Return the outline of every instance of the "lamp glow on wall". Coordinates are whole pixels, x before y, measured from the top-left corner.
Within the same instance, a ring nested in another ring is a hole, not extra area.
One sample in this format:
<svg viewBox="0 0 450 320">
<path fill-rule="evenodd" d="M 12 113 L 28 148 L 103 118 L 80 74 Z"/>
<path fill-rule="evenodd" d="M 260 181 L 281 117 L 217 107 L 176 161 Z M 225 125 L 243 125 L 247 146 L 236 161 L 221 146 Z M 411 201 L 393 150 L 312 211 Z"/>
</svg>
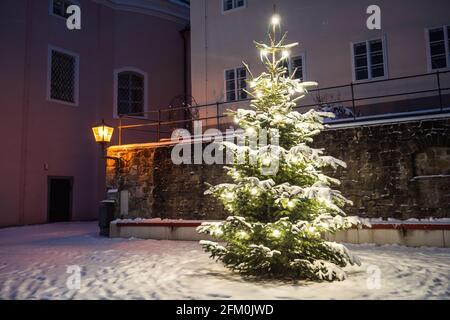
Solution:
<svg viewBox="0 0 450 320">
<path fill-rule="evenodd" d="M 103 145 L 110 143 L 114 130 L 114 128 L 108 125 L 102 119 L 102 123 L 98 126 L 94 126 L 92 129 L 94 136 L 96 142 Z"/>
</svg>

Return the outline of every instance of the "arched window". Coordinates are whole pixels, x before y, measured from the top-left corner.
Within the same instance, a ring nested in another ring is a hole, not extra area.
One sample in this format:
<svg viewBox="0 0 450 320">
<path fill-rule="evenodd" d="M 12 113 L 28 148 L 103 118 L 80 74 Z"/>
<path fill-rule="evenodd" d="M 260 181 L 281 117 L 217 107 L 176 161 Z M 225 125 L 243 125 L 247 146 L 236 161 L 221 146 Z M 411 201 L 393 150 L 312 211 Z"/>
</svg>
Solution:
<svg viewBox="0 0 450 320">
<path fill-rule="evenodd" d="M 116 111 L 117 115 L 124 115 L 145 116 L 143 114 L 146 110 L 146 74 L 133 70 L 122 70 L 116 72 Z"/>
</svg>

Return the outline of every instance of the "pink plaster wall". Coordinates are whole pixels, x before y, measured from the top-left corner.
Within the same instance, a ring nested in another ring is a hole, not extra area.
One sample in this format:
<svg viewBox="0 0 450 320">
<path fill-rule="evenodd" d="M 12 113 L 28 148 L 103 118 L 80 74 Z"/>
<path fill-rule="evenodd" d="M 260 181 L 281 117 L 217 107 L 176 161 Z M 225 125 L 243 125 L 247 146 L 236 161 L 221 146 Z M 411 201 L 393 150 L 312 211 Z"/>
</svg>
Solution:
<svg viewBox="0 0 450 320">
<path fill-rule="evenodd" d="M 2 141 L 0 156 L 0 226 L 42 223 L 47 222 L 47 177 L 52 176 L 74 176 L 72 220 L 94 219 L 97 215 L 98 201 L 104 197 L 104 164 L 100 158 L 99 148 L 93 141 L 91 126 L 103 119 L 112 124 L 118 123 L 113 119 L 114 83 L 114 69 L 129 66 L 141 69 L 148 74 L 148 95 L 149 109 L 165 108 L 173 96 L 181 94 L 183 90 L 183 42 L 179 32 L 185 25 L 147 14 L 115 10 L 88 0 L 80 0 L 82 11 L 82 30 L 70 32 L 65 26 L 65 20 L 49 14 L 48 1 L 20 0 L 1 0 L 0 5 L 0 99 L 1 116 L 0 134 Z M 48 101 L 47 96 L 48 45 L 78 53 L 80 58 L 79 105 L 74 106 Z M 117 141 L 117 131 L 113 140 Z"/>
</svg>

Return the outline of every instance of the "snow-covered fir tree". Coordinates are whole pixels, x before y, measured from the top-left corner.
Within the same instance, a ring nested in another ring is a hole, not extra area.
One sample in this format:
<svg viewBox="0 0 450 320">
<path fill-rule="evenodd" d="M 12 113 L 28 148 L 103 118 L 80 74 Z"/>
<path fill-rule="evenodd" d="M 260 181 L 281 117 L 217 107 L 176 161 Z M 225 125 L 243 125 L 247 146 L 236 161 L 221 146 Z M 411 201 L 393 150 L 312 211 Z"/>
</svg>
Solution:
<svg viewBox="0 0 450 320">
<path fill-rule="evenodd" d="M 323 169 L 327 167 L 346 167 L 344 162 L 324 154 L 324 150 L 311 148 L 312 139 L 324 129 L 323 119 L 334 115 L 312 110 L 304 114 L 294 111 L 297 101 L 306 95 L 308 87 L 318 85 L 313 82 L 303 82 L 290 76 L 286 66 L 290 51 L 298 43 L 284 44 L 286 35 L 277 39 L 279 17 L 272 18 L 272 30 L 269 34 L 269 45 L 255 42 L 267 71 L 256 77 L 248 70 L 251 76 L 248 93 L 252 98 L 250 110 L 241 109 L 232 113 L 237 123 L 247 134 L 246 145 L 223 142 L 223 147 L 234 156 L 234 164 L 225 168 L 234 183 L 213 186 L 206 192 L 220 200 L 230 215 L 224 222 L 204 223 L 198 228 L 199 232 L 213 237 L 218 242 L 202 241 L 202 246 L 212 257 L 221 261 L 228 267 L 243 274 L 252 276 L 320 280 L 344 280 L 346 275 L 342 268 L 348 265 L 359 264 L 358 258 L 352 255 L 344 245 L 323 240 L 324 234 L 361 226 L 361 221 L 355 217 L 347 217 L 342 209 L 346 205 L 352 203 L 332 187 L 339 185 L 339 181 L 324 174 Z M 260 137 L 263 132 L 269 132 L 269 140 L 266 146 L 251 144 L 251 137 Z"/>
</svg>

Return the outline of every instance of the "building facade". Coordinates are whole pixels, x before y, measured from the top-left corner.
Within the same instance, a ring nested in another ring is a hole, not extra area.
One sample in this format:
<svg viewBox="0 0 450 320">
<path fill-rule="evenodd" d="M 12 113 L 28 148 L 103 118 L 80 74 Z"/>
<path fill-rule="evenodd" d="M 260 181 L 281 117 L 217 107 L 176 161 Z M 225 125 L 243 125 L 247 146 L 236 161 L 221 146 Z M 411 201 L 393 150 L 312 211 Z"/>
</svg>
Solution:
<svg viewBox="0 0 450 320">
<path fill-rule="evenodd" d="M 139 0 L 2 0 L 0 4 L 0 79 L 1 135 L 4 139 L 0 159 L 0 227 L 5 226 L 42 223 L 57 221 L 95 219 L 98 212 L 98 204 L 105 196 L 104 160 L 98 146 L 93 140 L 91 127 L 103 119 L 115 127 L 119 114 L 147 112 L 167 107 L 172 99 L 186 92 L 185 38 L 182 33 L 189 21 L 189 8 L 185 1 Z M 66 25 L 68 7 L 74 4 L 81 8 L 81 30 L 69 30 Z M 112 141 L 117 144 L 117 133 Z"/>
<path fill-rule="evenodd" d="M 361 116 L 383 113 L 402 112 L 448 107 L 450 103 L 448 96 L 440 100 L 436 97 L 439 93 L 436 72 L 440 71 L 439 80 L 441 88 L 450 88 L 450 74 L 445 72 L 450 68 L 450 2 L 445 0 L 415 1 L 400 0 L 396 1 L 380 0 L 375 3 L 380 10 L 381 29 L 368 29 L 367 21 L 375 11 L 371 7 L 374 1 L 330 0 L 193 0 L 191 4 L 192 56 L 192 95 L 199 104 L 226 102 L 239 105 L 238 101 L 248 99 L 244 91 L 245 81 L 249 76 L 242 67 L 242 61 L 246 62 L 256 75 L 263 70 L 253 41 L 264 41 L 275 5 L 276 12 L 281 16 L 281 29 L 288 32 L 287 42 L 299 42 L 299 46 L 292 50 L 287 66 L 296 78 L 319 83 L 320 92 L 305 99 L 303 103 L 308 106 L 319 103 L 341 101 L 342 107 L 351 109 L 356 105 L 354 112 Z M 212 107 L 202 115 L 211 118 L 215 116 L 216 110 Z M 448 95 L 449 91 L 441 90 L 441 96 Z M 384 98 L 362 100 L 365 97 L 380 97 Z M 414 75 L 422 76 L 406 79 L 400 78 Z M 352 89 L 355 101 L 352 105 Z M 337 86 L 341 88 L 325 89 Z M 422 93 L 406 94 L 410 92 Z"/>
</svg>

